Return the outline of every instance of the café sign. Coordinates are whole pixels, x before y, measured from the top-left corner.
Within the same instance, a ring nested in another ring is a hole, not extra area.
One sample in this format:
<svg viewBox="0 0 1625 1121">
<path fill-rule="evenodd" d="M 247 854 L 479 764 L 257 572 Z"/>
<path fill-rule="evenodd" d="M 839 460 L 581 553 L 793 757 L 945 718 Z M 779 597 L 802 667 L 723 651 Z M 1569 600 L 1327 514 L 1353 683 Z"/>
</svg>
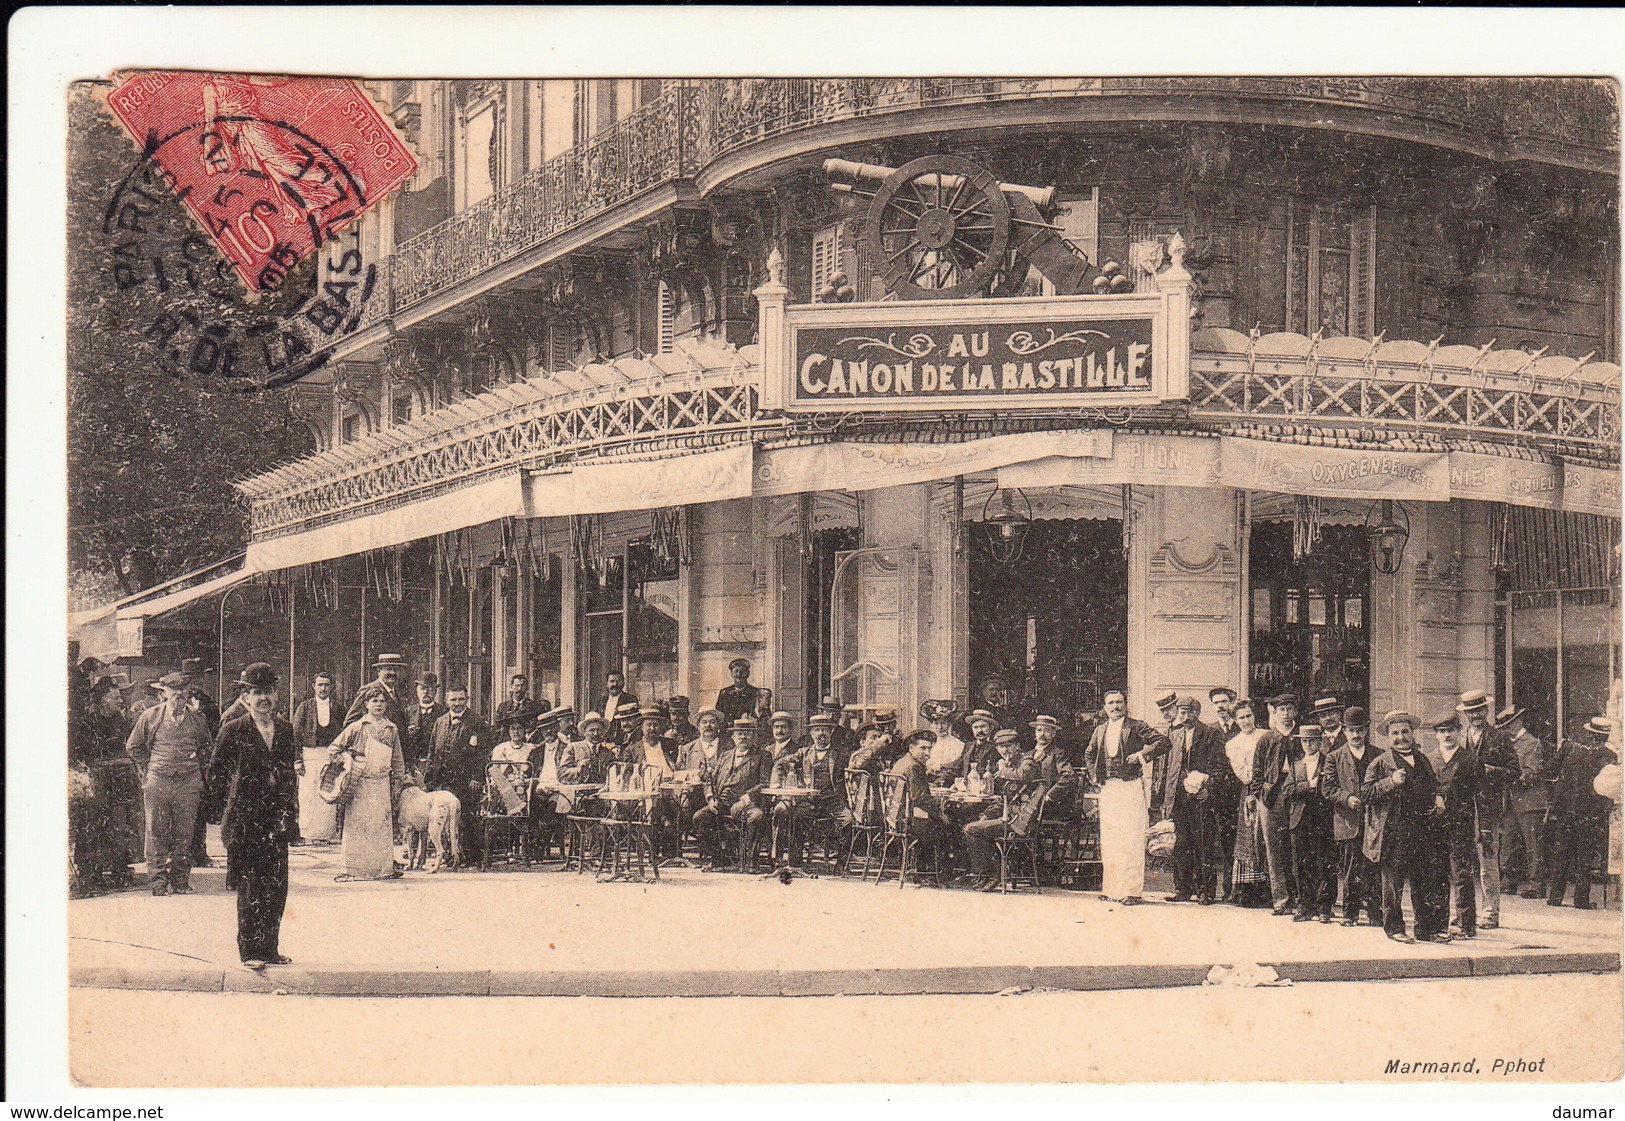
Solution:
<svg viewBox="0 0 1625 1121">
<path fill-rule="evenodd" d="M 1185 396 L 1184 361 L 1171 362 L 1165 296 L 1144 295 L 921 301 L 791 307 L 784 309 L 785 342 L 781 360 L 768 368 L 763 406 L 788 411 L 923 411 L 1048 409 L 1087 406 L 1149 404 Z"/>
</svg>

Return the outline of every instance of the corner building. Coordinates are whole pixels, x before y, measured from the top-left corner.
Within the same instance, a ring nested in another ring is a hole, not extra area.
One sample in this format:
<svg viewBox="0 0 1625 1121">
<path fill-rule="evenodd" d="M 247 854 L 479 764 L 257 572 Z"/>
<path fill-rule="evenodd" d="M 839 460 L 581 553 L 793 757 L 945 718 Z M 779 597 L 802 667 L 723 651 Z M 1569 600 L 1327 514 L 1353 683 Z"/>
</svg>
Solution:
<svg viewBox="0 0 1625 1121">
<path fill-rule="evenodd" d="M 1157 689 L 1334 692 L 1350 703 L 1433 712 L 1470 687 L 1525 705 L 1546 734 L 1602 710 L 1619 667 L 1619 118 L 1607 87 L 1571 80 L 1107 78 L 379 82 L 374 88 L 421 156 L 419 178 L 368 216 L 358 235 L 378 292 L 330 366 L 295 389 L 316 451 L 239 486 L 253 513 L 244 591 L 221 616 L 224 658 L 265 656 L 299 675 L 334 667 L 352 688 L 381 648 L 471 687 L 486 712 L 518 670 L 545 696 L 592 706 L 611 668 L 641 697 L 712 697 L 742 654 L 780 707 L 799 711 L 831 690 L 856 709 L 913 711 L 926 697 L 972 698 L 984 674 L 1001 672 L 1030 709 L 1070 717 L 1122 682 L 1141 716 Z"/>
</svg>

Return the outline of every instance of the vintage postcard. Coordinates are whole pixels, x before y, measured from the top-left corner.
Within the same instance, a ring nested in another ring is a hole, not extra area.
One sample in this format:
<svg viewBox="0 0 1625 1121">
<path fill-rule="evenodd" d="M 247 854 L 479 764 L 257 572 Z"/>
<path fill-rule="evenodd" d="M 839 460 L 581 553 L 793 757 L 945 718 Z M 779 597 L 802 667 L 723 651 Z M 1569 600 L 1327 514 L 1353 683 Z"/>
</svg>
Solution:
<svg viewBox="0 0 1625 1121">
<path fill-rule="evenodd" d="M 65 86 L 67 567 L 67 771 L 67 1069 L 81 1088 L 1343 1082 L 1415 1087 L 1609 1083 L 1620 1078 L 1620 85 L 1611 76 L 1191 74 L 1147 60 L 1142 75 L 856 75 L 835 53 L 816 75 L 550 73 L 118 65 Z M 369 1045 L 312 1055 L 313 1022 Z M 110 1046 L 156 1027 L 163 1047 Z"/>
</svg>

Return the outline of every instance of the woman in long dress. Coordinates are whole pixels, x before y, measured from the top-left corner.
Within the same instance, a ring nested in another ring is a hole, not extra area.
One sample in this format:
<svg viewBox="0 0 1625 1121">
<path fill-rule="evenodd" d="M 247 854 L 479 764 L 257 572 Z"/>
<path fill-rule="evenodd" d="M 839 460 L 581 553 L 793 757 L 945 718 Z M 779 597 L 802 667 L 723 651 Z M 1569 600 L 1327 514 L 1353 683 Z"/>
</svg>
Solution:
<svg viewBox="0 0 1625 1121">
<path fill-rule="evenodd" d="M 372 880 L 399 877 L 394 862 L 393 808 L 395 796 L 404 784 L 404 767 L 398 728 L 384 716 L 386 701 L 382 694 L 368 697 L 365 716 L 344 728 L 331 746 L 331 755 L 347 751 L 353 759 L 354 789 L 345 805 L 342 836 L 342 856 L 345 872 L 336 878 L 340 881 Z"/>
<path fill-rule="evenodd" d="M 1234 900 L 1239 906 L 1270 906 L 1269 878 L 1264 843 L 1264 821 L 1262 808 L 1256 798 L 1247 793 L 1247 786 L 1251 782 L 1256 749 L 1266 730 L 1257 728 L 1255 709 L 1249 700 L 1237 701 L 1235 713 L 1239 730 L 1225 744 L 1226 755 L 1242 787 L 1237 810 L 1237 825 L 1233 870 Z"/>
</svg>

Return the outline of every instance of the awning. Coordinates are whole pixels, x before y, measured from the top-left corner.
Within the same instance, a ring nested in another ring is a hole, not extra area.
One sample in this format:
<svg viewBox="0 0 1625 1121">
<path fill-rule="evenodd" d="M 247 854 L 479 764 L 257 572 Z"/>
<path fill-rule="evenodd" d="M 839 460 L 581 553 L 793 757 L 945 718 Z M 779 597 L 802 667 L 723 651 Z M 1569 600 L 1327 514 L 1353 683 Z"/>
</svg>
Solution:
<svg viewBox="0 0 1625 1121">
<path fill-rule="evenodd" d="M 508 475 L 402 505 L 398 508 L 345 521 L 307 531 L 250 543 L 246 567 L 259 572 L 268 572 L 397 545 L 506 517 L 527 515 L 524 482 L 518 471 Z"/>
<path fill-rule="evenodd" d="M 842 442 L 765 451 L 757 457 L 754 494 L 778 495 L 827 490 L 859 491 L 937 480 L 1004 467 L 1010 464 L 1052 456 L 1080 458 L 1111 457 L 1114 434 L 1108 430 L 1087 430 L 1018 434 L 945 444 Z"/>
<path fill-rule="evenodd" d="M 244 582 L 256 575 L 258 570 L 247 566 L 240 570 L 222 575 L 200 584 L 154 599 L 119 608 L 116 617 L 121 620 L 142 619 L 149 618 L 169 612 L 203 598 L 219 593 Z"/>
<path fill-rule="evenodd" d="M 1336 448 L 1227 437 L 1220 437 L 1221 482 L 1228 486 L 1316 496 L 1442 502 L 1451 499 L 1450 474 L 1447 453 L 1415 452 Z"/>
<path fill-rule="evenodd" d="M 1117 435 L 1106 458 L 1079 458 L 1051 456 L 999 469 L 998 486 L 1005 488 L 1134 484 L 1156 486 L 1210 487 L 1220 484 L 1219 441 L 1211 438 L 1185 436 Z"/>
<path fill-rule="evenodd" d="M 530 516 L 537 517 L 652 509 L 746 498 L 752 494 L 753 446 L 747 443 L 717 450 L 639 462 L 588 464 L 565 471 L 530 476 L 525 483 L 525 500 Z"/>
<path fill-rule="evenodd" d="M 129 598 L 135 602 L 119 602 L 94 610 L 76 613 L 69 617 L 69 636 L 79 641 L 82 656 L 91 656 L 110 663 L 118 658 L 141 658 L 144 653 L 144 621 L 228 590 L 252 578 L 257 572 L 246 566 L 197 584 L 150 599 Z"/>
</svg>

